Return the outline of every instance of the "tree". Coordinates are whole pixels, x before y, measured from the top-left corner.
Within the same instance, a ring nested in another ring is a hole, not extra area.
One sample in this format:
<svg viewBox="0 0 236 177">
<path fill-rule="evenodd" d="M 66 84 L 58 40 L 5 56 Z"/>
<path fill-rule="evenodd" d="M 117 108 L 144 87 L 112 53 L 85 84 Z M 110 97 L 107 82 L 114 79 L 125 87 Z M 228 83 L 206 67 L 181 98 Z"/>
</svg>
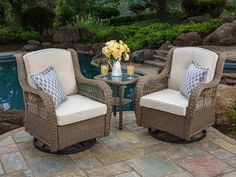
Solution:
<svg viewBox="0 0 236 177">
<path fill-rule="evenodd" d="M 22 0 L 9 0 L 9 4 L 10 3 L 15 17 L 15 21 L 18 26 L 22 26 Z"/>
<path fill-rule="evenodd" d="M 160 15 L 160 21 L 162 22 L 166 21 L 167 15 L 167 0 L 158 0 Z"/>
<path fill-rule="evenodd" d="M 167 17 L 167 10 L 168 0 L 145 0 L 147 5 L 147 7 L 148 5 L 150 9 L 154 9 L 158 14 L 160 18 L 161 23 L 162 22 L 166 21 Z"/>
<path fill-rule="evenodd" d="M 2 2 L 0 2 L 0 25 L 4 23 L 5 21 L 5 10 Z"/>
</svg>

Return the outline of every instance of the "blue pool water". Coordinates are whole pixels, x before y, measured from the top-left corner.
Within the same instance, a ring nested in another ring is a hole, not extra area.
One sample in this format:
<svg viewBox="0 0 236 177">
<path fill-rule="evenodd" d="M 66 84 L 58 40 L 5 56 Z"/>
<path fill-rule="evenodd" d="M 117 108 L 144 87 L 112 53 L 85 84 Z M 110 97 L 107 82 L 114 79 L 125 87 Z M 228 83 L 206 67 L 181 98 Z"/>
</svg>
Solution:
<svg viewBox="0 0 236 177">
<path fill-rule="evenodd" d="M 4 107 L 6 109 L 24 109 L 24 104 L 23 100 L 22 91 L 18 81 L 17 68 L 16 64 L 15 59 L 12 55 L 2 56 L 4 55 L 0 54 L 0 105 Z M 80 52 L 79 57 L 79 61 L 82 74 L 86 77 L 91 79 L 95 76 L 99 74 L 99 69 L 91 65 L 91 56 L 86 54 L 81 54 Z M 125 97 L 130 98 L 132 98 L 135 85 L 131 85 L 125 88 Z M 124 110 L 130 110 L 134 109 L 132 104 L 129 104 L 124 107 Z"/>
</svg>

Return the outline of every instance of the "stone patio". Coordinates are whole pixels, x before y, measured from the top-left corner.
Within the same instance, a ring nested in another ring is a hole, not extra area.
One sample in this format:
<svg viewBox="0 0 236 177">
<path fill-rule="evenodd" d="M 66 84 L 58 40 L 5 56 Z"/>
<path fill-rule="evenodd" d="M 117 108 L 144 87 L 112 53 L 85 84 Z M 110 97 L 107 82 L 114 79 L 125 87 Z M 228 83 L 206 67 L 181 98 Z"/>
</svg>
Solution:
<svg viewBox="0 0 236 177">
<path fill-rule="evenodd" d="M 209 128 L 207 137 L 200 142 L 182 145 L 172 144 L 161 142 L 149 136 L 146 129 L 139 127 L 135 124 L 135 117 L 133 112 L 124 112 L 124 121 L 125 124 L 123 132 L 118 129 L 118 117 L 113 117 L 111 134 L 107 137 L 98 139 L 96 145 L 89 150 L 81 153 L 70 155 L 53 155 L 40 152 L 32 146 L 32 137 L 24 131 L 23 127 L 0 136 L 0 176 L 5 177 L 45 177 L 43 176 L 58 177 L 190 177 L 194 176 L 199 177 L 236 177 L 236 142 L 220 133 L 213 128 Z"/>
</svg>

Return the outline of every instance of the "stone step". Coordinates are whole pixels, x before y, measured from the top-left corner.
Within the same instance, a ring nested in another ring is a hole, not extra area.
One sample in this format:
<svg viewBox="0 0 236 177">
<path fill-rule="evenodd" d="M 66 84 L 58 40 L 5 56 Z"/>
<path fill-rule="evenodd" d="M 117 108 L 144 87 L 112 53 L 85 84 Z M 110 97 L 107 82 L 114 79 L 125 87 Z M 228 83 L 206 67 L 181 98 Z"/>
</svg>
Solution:
<svg viewBox="0 0 236 177">
<path fill-rule="evenodd" d="M 155 55 L 153 55 L 153 58 L 156 60 L 166 61 L 167 60 L 167 56 Z"/>
<path fill-rule="evenodd" d="M 144 64 L 153 65 L 153 66 L 162 67 L 165 65 L 165 62 L 164 62 L 157 60 L 144 60 Z"/>
<path fill-rule="evenodd" d="M 160 55 L 167 56 L 168 52 L 169 51 L 163 50 L 154 50 L 154 52 L 156 55 Z"/>
</svg>

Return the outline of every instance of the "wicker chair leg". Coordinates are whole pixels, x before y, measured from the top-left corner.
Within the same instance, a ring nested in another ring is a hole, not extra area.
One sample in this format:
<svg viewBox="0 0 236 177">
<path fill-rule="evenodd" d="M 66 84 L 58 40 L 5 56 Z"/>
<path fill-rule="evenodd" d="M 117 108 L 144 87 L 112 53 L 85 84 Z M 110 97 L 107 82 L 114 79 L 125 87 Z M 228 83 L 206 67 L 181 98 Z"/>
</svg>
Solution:
<svg viewBox="0 0 236 177">
<path fill-rule="evenodd" d="M 33 143 L 34 147 L 40 151 L 47 153 L 54 154 L 73 154 L 77 153 L 82 152 L 89 149 L 95 145 L 96 143 L 96 139 L 92 139 L 82 142 L 79 143 L 69 147 L 62 150 L 57 151 L 55 152 L 51 152 L 50 147 L 45 144 L 41 142 L 41 141 L 36 138 L 34 138 Z"/>
<path fill-rule="evenodd" d="M 208 131 L 204 130 L 196 135 L 190 138 L 192 139 L 188 140 L 182 139 L 178 137 L 167 133 L 156 129 L 148 128 L 148 131 L 151 136 L 159 140 L 170 143 L 181 144 L 186 144 L 195 142 L 200 141 L 206 137 L 207 136 L 207 132 Z"/>
</svg>

